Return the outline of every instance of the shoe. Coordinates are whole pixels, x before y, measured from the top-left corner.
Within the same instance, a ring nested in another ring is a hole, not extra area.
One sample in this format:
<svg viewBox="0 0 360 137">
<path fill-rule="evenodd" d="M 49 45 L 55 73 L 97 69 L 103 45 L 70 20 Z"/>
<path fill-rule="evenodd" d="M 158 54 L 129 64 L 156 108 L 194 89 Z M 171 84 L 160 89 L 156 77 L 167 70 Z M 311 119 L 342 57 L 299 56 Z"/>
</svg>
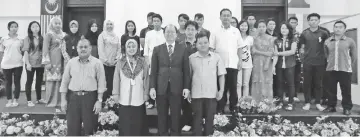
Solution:
<svg viewBox="0 0 360 137">
<path fill-rule="evenodd" d="M 289 101 L 289 97 L 286 97 L 285 96 L 284 101 L 288 102 Z"/>
<path fill-rule="evenodd" d="M 293 109 L 293 105 L 292 104 L 288 104 L 285 108 L 285 110 L 292 111 Z"/>
<path fill-rule="evenodd" d="M 294 102 L 300 102 L 300 99 L 297 97 L 295 97 L 293 98 Z"/>
<path fill-rule="evenodd" d="M 154 106 L 154 105 L 149 103 L 149 102 L 144 103 L 146 104 L 146 108 L 148 109 L 152 109 Z"/>
<path fill-rule="evenodd" d="M 325 108 L 320 105 L 321 104 L 316 104 L 316 108 L 320 111 L 323 111 Z"/>
<path fill-rule="evenodd" d="M 278 109 L 282 109 L 283 107 L 283 103 L 279 103 L 277 106 Z"/>
<path fill-rule="evenodd" d="M 9 102 L 4 106 L 7 107 L 12 107 L 12 102 L 11 101 L 7 101 Z"/>
<path fill-rule="evenodd" d="M 306 103 L 303 108 L 305 110 L 309 110 L 310 108 L 310 103 Z"/>
<path fill-rule="evenodd" d="M 336 112 L 336 108 L 334 107 L 328 107 L 323 111 L 329 113 Z"/>
<path fill-rule="evenodd" d="M 12 103 L 12 107 L 17 107 L 19 105 L 17 101 L 15 101 Z"/>
<path fill-rule="evenodd" d="M 182 129 L 182 131 L 189 132 L 191 130 L 191 126 L 185 125 Z"/>
<path fill-rule="evenodd" d="M 343 112 L 344 115 L 350 115 L 351 113 L 351 111 L 346 109 L 344 109 Z"/>
<path fill-rule="evenodd" d="M 39 99 L 41 100 L 36 101 L 36 104 L 46 104 L 46 101 L 43 99 Z"/>
<path fill-rule="evenodd" d="M 28 107 L 34 107 L 35 105 L 32 101 L 28 101 Z"/>
</svg>

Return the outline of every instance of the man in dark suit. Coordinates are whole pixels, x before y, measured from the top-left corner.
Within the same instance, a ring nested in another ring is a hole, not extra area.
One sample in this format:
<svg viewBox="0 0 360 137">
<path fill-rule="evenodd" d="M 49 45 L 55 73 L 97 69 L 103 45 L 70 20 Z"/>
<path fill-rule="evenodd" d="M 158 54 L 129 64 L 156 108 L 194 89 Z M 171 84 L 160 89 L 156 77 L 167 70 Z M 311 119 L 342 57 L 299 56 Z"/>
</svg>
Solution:
<svg viewBox="0 0 360 137">
<path fill-rule="evenodd" d="M 150 94 L 151 98 L 155 99 L 156 97 L 158 116 L 158 132 L 160 136 L 168 136 L 168 113 L 170 107 L 171 119 L 171 136 L 180 136 L 180 127 L 181 107 L 182 95 L 184 98 L 188 98 L 190 93 L 189 89 L 190 87 L 190 81 L 189 54 L 187 49 L 185 45 L 175 42 L 177 35 L 176 33 L 177 31 L 175 26 L 170 24 L 164 28 L 164 34 L 166 41 L 165 43 L 154 48 L 151 62 L 150 87 Z"/>
</svg>

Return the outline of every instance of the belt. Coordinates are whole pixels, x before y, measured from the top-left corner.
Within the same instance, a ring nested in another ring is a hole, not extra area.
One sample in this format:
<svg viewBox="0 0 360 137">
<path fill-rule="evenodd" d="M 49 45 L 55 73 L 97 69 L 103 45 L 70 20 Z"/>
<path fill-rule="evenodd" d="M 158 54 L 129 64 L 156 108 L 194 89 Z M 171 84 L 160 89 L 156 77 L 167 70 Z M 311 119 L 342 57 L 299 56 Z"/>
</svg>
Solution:
<svg viewBox="0 0 360 137">
<path fill-rule="evenodd" d="M 77 91 L 71 91 L 70 89 L 70 92 L 74 94 L 79 96 L 83 96 L 90 93 L 94 93 L 97 91 L 83 91 L 85 90 Z"/>
</svg>

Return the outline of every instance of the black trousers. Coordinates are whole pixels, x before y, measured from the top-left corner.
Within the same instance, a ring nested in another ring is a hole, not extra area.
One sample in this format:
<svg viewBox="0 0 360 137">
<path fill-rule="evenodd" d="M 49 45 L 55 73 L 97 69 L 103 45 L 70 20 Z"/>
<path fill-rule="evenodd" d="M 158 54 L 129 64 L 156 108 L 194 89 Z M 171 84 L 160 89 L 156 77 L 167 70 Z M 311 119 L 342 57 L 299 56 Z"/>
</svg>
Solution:
<svg viewBox="0 0 360 137">
<path fill-rule="evenodd" d="M 193 97 L 192 102 L 192 106 L 194 113 L 194 123 L 193 121 L 194 128 L 193 132 L 195 136 L 208 136 L 214 133 L 213 125 L 214 115 L 215 115 L 216 111 L 217 102 L 215 98 L 198 98 L 194 99 Z M 205 123 L 204 132 L 202 131 L 203 125 L 203 119 L 205 115 Z"/>
<path fill-rule="evenodd" d="M 186 125 L 191 126 L 193 122 L 193 111 L 191 105 L 188 101 L 187 99 L 182 99 L 182 115 L 181 120 L 182 124 L 181 122 L 182 127 Z"/>
<path fill-rule="evenodd" d="M 68 94 L 68 102 L 66 116 L 67 122 L 68 132 L 67 136 L 86 136 L 93 135 L 93 133 L 95 133 L 97 126 L 98 122 L 98 115 L 95 114 L 93 110 L 95 104 L 97 100 L 97 92 L 95 91 L 88 91 L 86 92 L 90 92 L 84 95 L 78 95 L 73 92 L 74 91 L 69 91 Z M 84 135 L 81 135 L 82 127 L 82 122 L 83 124 Z"/>
<path fill-rule="evenodd" d="M 290 67 L 292 68 L 276 68 L 277 83 L 276 83 L 278 88 L 277 90 L 277 94 L 280 98 L 279 99 L 282 104 L 283 100 L 283 96 L 286 91 L 287 91 L 289 99 L 289 104 L 292 104 L 294 100 L 293 99 L 295 91 L 295 87 L 294 78 L 295 67 Z"/>
<path fill-rule="evenodd" d="M 106 80 L 106 84 L 107 92 L 106 90 L 103 94 L 103 102 L 104 102 L 112 95 L 113 85 L 113 80 L 115 68 L 115 66 L 108 66 L 104 65 L 105 74 Z"/>
<path fill-rule="evenodd" d="M 13 76 L 14 78 L 14 83 L 15 87 L 14 96 L 15 99 L 19 99 L 20 92 L 21 88 L 21 77 L 23 69 L 23 67 L 15 67 L 17 68 L 7 69 L 3 69 L 5 81 L 5 89 L 8 101 L 9 100 L 13 99 L 12 96 L 12 92 Z"/>
<path fill-rule="evenodd" d="M 170 91 L 170 83 L 169 81 L 166 93 L 163 95 L 159 95 L 159 93 L 156 97 L 158 116 L 158 132 L 160 136 L 167 136 L 169 135 L 168 128 L 169 130 L 168 121 L 168 114 L 170 108 L 171 125 L 171 129 L 170 127 L 171 132 L 171 136 L 180 136 L 181 132 L 180 131 L 180 126 L 182 99 L 182 93 L 177 94 Z"/>
<path fill-rule="evenodd" d="M 217 111 L 220 112 L 224 111 L 224 109 L 226 105 L 228 99 L 227 97 L 227 93 L 230 92 L 230 98 L 229 96 L 230 105 L 229 107 L 230 111 L 234 111 L 236 107 L 238 101 L 237 92 L 237 81 L 238 69 L 226 68 L 227 73 L 225 76 L 225 86 L 223 95 L 222 99 L 218 102 Z"/>
<path fill-rule="evenodd" d="M 26 93 L 27 101 L 31 101 L 32 100 L 31 95 L 31 91 L 34 75 L 35 71 L 36 73 L 36 81 L 35 85 L 36 95 L 36 99 L 39 100 L 41 99 L 41 87 L 43 80 L 44 68 L 40 67 L 42 68 L 32 68 L 31 71 L 26 70 L 27 74 L 27 79 L 26 83 L 25 88 Z"/>
<path fill-rule="evenodd" d="M 315 100 L 315 104 L 320 104 L 322 96 L 322 85 L 323 75 L 325 71 L 325 66 L 323 65 L 317 65 L 319 66 L 305 64 L 303 65 L 304 71 L 304 89 L 305 103 L 310 103 L 311 99 L 311 96 L 312 86 L 314 86 Z"/>
<path fill-rule="evenodd" d="M 302 70 L 302 66 L 301 62 L 297 61 L 296 65 L 295 66 L 294 74 L 295 90 L 294 97 L 297 97 L 297 94 L 303 91 L 302 88 L 303 90 L 303 83 L 300 82 L 303 81 L 303 76 L 302 78 L 303 73 Z"/>
<path fill-rule="evenodd" d="M 331 107 L 335 107 L 337 103 L 337 85 L 339 82 L 341 91 L 342 99 L 342 107 L 347 110 L 351 110 L 353 106 L 352 102 L 351 89 L 351 78 L 352 74 L 348 72 L 338 71 L 329 71 L 329 78 L 330 76 L 329 83 L 329 87 L 330 91 L 329 94 L 328 106 Z"/>
<path fill-rule="evenodd" d="M 128 106 L 120 105 L 119 110 L 119 136 L 147 136 L 149 131 L 148 126 L 146 120 L 146 109 L 144 104 L 143 104 L 139 106 Z"/>
</svg>

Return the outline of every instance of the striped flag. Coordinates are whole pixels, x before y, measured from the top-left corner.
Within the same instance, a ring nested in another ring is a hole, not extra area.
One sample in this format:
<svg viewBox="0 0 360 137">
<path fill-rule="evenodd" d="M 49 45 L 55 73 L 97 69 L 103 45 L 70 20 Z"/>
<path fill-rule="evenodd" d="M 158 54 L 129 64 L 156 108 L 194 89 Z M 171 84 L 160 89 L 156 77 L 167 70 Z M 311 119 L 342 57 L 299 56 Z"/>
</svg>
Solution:
<svg viewBox="0 0 360 137">
<path fill-rule="evenodd" d="M 41 15 L 40 19 L 41 29 L 42 27 L 41 32 L 42 30 L 41 34 L 44 36 L 46 33 L 47 31 L 48 33 L 48 28 L 50 21 L 53 17 L 60 17 L 61 19 L 61 15 Z"/>
<path fill-rule="evenodd" d="M 41 34 L 44 35 L 45 35 L 48 30 L 48 26 L 50 22 L 50 20 L 54 17 L 58 17 L 62 18 L 63 8 L 63 6 L 64 0 L 41 0 L 41 11 L 40 22 L 42 30 Z"/>
</svg>

